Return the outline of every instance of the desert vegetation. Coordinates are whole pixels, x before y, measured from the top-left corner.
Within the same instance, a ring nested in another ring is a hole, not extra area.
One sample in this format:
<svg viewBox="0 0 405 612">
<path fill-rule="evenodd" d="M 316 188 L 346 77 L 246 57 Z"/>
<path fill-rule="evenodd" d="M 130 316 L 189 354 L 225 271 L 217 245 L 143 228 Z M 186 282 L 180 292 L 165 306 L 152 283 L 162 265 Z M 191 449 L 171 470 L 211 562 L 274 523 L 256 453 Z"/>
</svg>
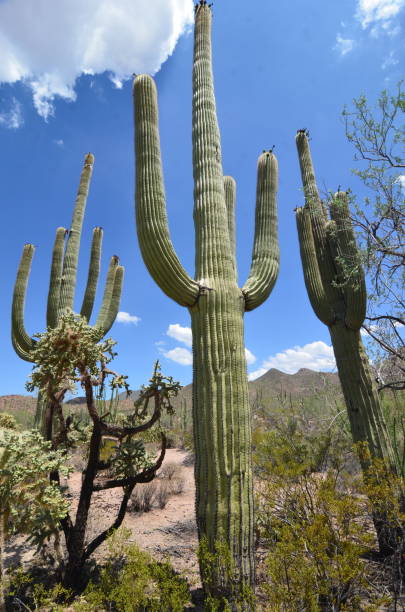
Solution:
<svg viewBox="0 0 405 612">
<path fill-rule="evenodd" d="M 303 187 L 303 205 L 295 210 L 305 286 L 314 312 L 330 333 L 338 374 L 300 370 L 292 376 L 271 369 L 255 381 L 248 382 L 244 338 L 244 315 L 260 306 L 269 296 L 277 279 L 279 264 L 277 217 L 278 162 L 271 148 L 258 158 L 255 228 L 251 266 L 246 282 L 239 287 L 236 258 L 235 208 L 236 182 L 223 172 L 213 79 L 211 40 L 212 10 L 205 0 L 195 4 L 193 76 L 193 157 L 196 266 L 194 279 L 186 272 L 173 246 L 168 227 L 159 138 L 157 90 L 153 77 L 143 74 L 134 78 L 137 234 L 144 263 L 163 293 L 190 312 L 193 350 L 193 384 L 184 388 L 155 362 L 149 382 L 132 392 L 127 376 L 113 369 L 116 342 L 107 336 L 119 311 L 124 271 L 116 255 L 111 258 L 98 317 L 90 326 L 100 268 L 102 229 L 95 227 L 81 312 L 73 311 L 81 233 L 94 157 L 89 153 L 85 158 L 70 229 L 57 228 L 52 258 L 45 331 L 31 336 L 26 330 L 24 306 L 35 245 L 25 244 L 17 274 L 12 305 L 12 344 L 18 356 L 34 365 L 25 389 L 37 398 L 0 397 L 0 611 L 113 611 L 121 612 L 204 610 L 211 612 L 340 612 L 405 610 L 405 418 L 403 394 L 403 303 L 400 293 L 404 273 L 403 202 L 397 176 L 389 173 L 404 167 L 404 160 L 393 150 L 405 137 L 396 123 L 405 106 L 400 83 L 397 96 L 380 95 L 380 119 L 374 119 L 365 99 L 354 100 L 354 111 L 344 110 L 347 137 L 368 165 L 358 176 L 376 192 L 373 222 L 347 190 L 321 196 L 317 185 L 307 129 L 298 130 L 296 140 Z M 362 337 L 363 329 L 377 342 L 378 359 L 370 362 Z M 80 397 L 68 401 L 68 393 L 78 391 Z M 390 295 L 385 314 L 380 311 Z M 368 293 L 374 298 L 368 311 Z"/>
</svg>

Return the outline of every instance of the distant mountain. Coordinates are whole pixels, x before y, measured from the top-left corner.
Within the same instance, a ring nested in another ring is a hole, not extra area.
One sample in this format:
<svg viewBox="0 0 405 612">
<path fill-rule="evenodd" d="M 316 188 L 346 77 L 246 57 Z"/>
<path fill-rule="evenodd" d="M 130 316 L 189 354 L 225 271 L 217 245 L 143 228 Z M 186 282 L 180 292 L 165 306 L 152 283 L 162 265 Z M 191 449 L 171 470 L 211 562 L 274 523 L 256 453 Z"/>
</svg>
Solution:
<svg viewBox="0 0 405 612">
<path fill-rule="evenodd" d="M 322 403 L 327 397 L 335 399 L 341 398 L 341 391 L 339 379 L 337 373 L 318 372 L 304 368 L 293 374 L 287 374 L 273 368 L 254 381 L 249 382 L 249 392 L 253 408 L 258 405 L 258 398 L 260 398 L 260 405 L 264 404 L 271 408 L 279 405 L 284 397 L 295 403 L 301 400 L 312 402 Z M 35 413 L 36 399 L 31 396 L 9 395 L 0 397 L 0 412 L 6 412 L 23 415 L 27 418 Z M 178 396 L 172 401 L 177 414 L 185 409 L 187 413 L 191 411 L 192 397 L 192 384 L 183 387 Z M 132 410 L 134 402 L 139 395 L 139 391 L 132 391 L 128 398 L 125 392 L 119 394 L 120 401 L 119 410 L 123 412 L 128 412 Z M 65 402 L 71 406 L 76 406 L 81 408 L 85 406 L 85 396 L 76 396 Z"/>
<path fill-rule="evenodd" d="M 0 412 L 6 412 L 12 414 L 16 412 L 25 411 L 32 413 L 34 413 L 36 408 L 37 399 L 33 396 L 15 395 L 6 395 L 4 396 L 0 396 Z"/>
<path fill-rule="evenodd" d="M 249 383 L 252 390 L 260 389 L 265 390 L 269 393 L 279 394 L 284 392 L 288 394 L 297 395 L 305 395 L 305 396 L 317 394 L 335 387 L 340 393 L 340 382 L 337 373 L 325 372 L 318 372 L 306 368 L 302 368 L 294 374 L 287 374 L 276 369 L 272 368 L 260 377 Z"/>
</svg>

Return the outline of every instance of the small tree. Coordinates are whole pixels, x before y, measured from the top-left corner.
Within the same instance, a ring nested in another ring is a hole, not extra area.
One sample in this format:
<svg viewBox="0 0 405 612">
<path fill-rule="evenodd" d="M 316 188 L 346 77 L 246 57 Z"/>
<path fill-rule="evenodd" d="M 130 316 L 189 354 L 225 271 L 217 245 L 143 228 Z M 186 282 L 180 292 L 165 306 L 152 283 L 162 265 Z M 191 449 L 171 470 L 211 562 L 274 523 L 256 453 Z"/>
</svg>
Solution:
<svg viewBox="0 0 405 612">
<path fill-rule="evenodd" d="M 358 233 L 358 241 L 363 253 L 363 263 L 369 278 L 368 309 L 366 320 L 363 327 L 377 344 L 380 362 L 385 362 L 379 372 L 380 387 L 387 386 L 396 389 L 405 389 L 405 344 L 402 332 L 405 324 L 405 162 L 404 154 L 405 134 L 403 120 L 405 109 L 405 95 L 400 81 L 396 94 L 391 96 L 384 90 L 378 100 L 376 110 L 371 109 L 365 96 L 354 99 L 352 109 L 345 108 L 343 112 L 346 128 L 346 136 L 356 149 L 355 159 L 362 163 L 362 168 L 353 170 L 370 192 L 361 205 L 352 200 L 352 220 Z"/>
<path fill-rule="evenodd" d="M 73 519 L 68 513 L 61 521 L 67 547 L 67 561 L 64 571 L 64 586 L 75 587 L 80 583 L 82 567 L 88 558 L 113 530 L 121 525 L 135 484 L 150 482 L 163 462 L 166 446 L 166 437 L 161 431 L 161 452 L 156 461 L 149 457 L 141 440 L 133 437 L 152 427 L 160 418 L 162 411 L 172 412 L 171 397 L 176 396 L 181 386 L 171 378 L 163 376 L 157 362 L 148 386 L 142 388 L 138 399 L 134 405 L 134 412 L 127 416 L 121 424 L 113 423 L 108 413 L 101 416 L 96 404 L 94 388 L 101 394 L 108 381 L 112 390 L 128 387 L 125 376 L 119 375 L 108 367 L 115 354 L 113 350 L 115 342 L 109 339 L 98 342 L 100 335 L 81 317 L 70 312 L 62 315 L 57 327 L 39 335 L 33 354 L 35 365 L 27 388 L 31 391 L 37 388 L 49 398 L 58 426 L 52 437 L 53 449 L 70 448 L 83 435 L 73 417 L 64 415 L 62 405 L 65 394 L 74 384 L 79 383 L 85 391 L 87 411 L 90 418 L 90 431 L 88 437 L 88 452 L 76 514 Z M 93 492 L 122 487 L 123 495 L 117 515 L 110 526 L 86 544 L 86 529 Z M 116 451 L 108 461 L 100 461 L 100 451 L 105 435 L 116 440 Z M 111 479 L 99 478 L 101 472 L 108 468 L 114 473 Z M 59 472 L 56 468 L 51 473 L 51 481 L 59 484 Z M 146 420 L 150 400 L 154 401 L 152 415 Z"/>
<path fill-rule="evenodd" d="M 0 612 L 5 612 L 5 574 L 3 562 L 5 544 L 11 535 L 17 533 L 27 534 L 33 542 L 39 545 L 51 534 L 58 532 L 58 522 L 66 516 L 68 509 L 68 504 L 55 482 L 49 482 L 49 473 L 57 471 L 67 476 L 68 470 L 65 464 L 66 458 L 63 450 L 51 450 L 51 444 L 45 441 L 37 431 L 19 433 L 10 427 L 11 423 L 5 428 L 5 420 L 2 420 L 3 425 L 0 429 Z"/>
</svg>

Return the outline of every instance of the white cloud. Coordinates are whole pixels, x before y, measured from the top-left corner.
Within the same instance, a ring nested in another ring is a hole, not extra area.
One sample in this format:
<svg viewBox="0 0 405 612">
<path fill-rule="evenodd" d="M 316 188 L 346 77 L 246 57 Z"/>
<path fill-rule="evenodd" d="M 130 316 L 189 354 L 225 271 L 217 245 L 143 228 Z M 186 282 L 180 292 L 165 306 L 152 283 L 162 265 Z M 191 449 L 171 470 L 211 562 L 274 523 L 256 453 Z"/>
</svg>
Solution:
<svg viewBox="0 0 405 612">
<path fill-rule="evenodd" d="M 389 22 L 394 18 L 405 5 L 405 0 L 358 0 L 357 17 L 360 21 L 362 26 L 364 29 L 373 24 L 379 23 L 388 31 L 390 27 Z"/>
<path fill-rule="evenodd" d="M 306 368 L 317 371 L 327 371 L 332 370 L 335 366 L 335 361 L 332 347 L 321 341 L 317 341 L 303 346 L 296 346 L 270 357 L 262 363 L 261 367 L 255 371 L 249 374 L 249 380 L 254 380 L 265 373 L 271 368 L 275 368 L 289 374 L 293 374 L 302 368 Z"/>
<path fill-rule="evenodd" d="M 245 348 L 245 353 L 247 365 L 251 365 L 256 362 L 256 357 L 249 349 Z"/>
<path fill-rule="evenodd" d="M 402 190 L 405 190 L 405 175 L 399 175 L 396 180 L 399 183 Z"/>
<path fill-rule="evenodd" d="M 132 315 L 127 312 L 121 311 L 117 313 L 116 322 L 127 324 L 131 323 L 135 325 L 137 325 L 141 320 L 141 318 L 135 315 Z"/>
<path fill-rule="evenodd" d="M 58 147 L 62 147 L 64 146 L 64 142 L 63 139 L 56 139 L 53 141 Z"/>
<path fill-rule="evenodd" d="M 193 360 L 192 353 L 189 349 L 184 348 L 180 347 L 177 347 L 173 349 L 166 352 L 163 351 L 163 355 L 167 358 L 178 363 L 182 365 L 192 365 Z"/>
<path fill-rule="evenodd" d="M 333 48 L 342 56 L 344 56 L 352 51 L 355 45 L 355 41 L 352 39 L 346 39 L 342 37 L 340 33 L 338 33 L 336 37 L 336 44 Z"/>
<path fill-rule="evenodd" d="M 9 110 L 0 113 L 0 126 L 2 126 L 11 129 L 16 129 L 22 126 L 23 122 L 22 110 L 21 109 L 21 104 L 13 97 L 11 101 L 11 106 Z"/>
<path fill-rule="evenodd" d="M 399 61 L 395 56 L 395 52 L 391 51 L 382 64 L 381 67 L 384 70 L 399 63 Z"/>
<path fill-rule="evenodd" d="M 184 327 L 177 323 L 175 324 L 170 324 L 166 332 L 167 335 L 190 347 L 192 346 L 192 332 L 190 327 Z"/>
<path fill-rule="evenodd" d="M 46 119 L 54 113 L 53 104 L 56 96 L 72 101 L 76 99 L 75 82 L 81 74 L 95 74 L 107 72 L 116 87 L 122 86 L 122 82 L 134 73 L 156 73 L 162 64 L 173 51 L 179 37 L 193 20 L 193 2 L 189 0 L 79 0 L 36 0 L 32 3 L 25 0 L 7 0 L 0 3 L 0 53 L 2 60 L 0 64 L 0 83 L 12 83 L 22 81 L 31 88 L 35 106 L 39 114 Z"/>
</svg>

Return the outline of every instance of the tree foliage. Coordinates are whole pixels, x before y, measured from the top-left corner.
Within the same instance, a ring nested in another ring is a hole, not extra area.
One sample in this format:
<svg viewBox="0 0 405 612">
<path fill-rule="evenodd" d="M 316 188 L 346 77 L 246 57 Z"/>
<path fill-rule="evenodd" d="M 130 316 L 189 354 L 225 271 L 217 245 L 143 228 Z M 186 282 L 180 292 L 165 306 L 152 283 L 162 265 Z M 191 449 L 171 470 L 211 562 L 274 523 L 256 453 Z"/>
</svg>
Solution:
<svg viewBox="0 0 405 612">
<path fill-rule="evenodd" d="M 363 260 L 369 279 L 369 297 L 368 316 L 363 327 L 378 345 L 380 361 L 385 363 L 379 373 L 381 385 L 399 389 L 405 389 L 405 348 L 403 331 L 405 323 L 405 169 L 405 132 L 404 128 L 405 94 L 400 81 L 395 93 L 391 95 L 385 90 L 380 94 L 376 108 L 372 109 L 365 95 L 353 100 L 352 108 L 345 108 L 343 112 L 346 128 L 346 136 L 356 151 L 355 158 L 361 165 L 352 171 L 365 185 L 369 195 L 360 203 L 353 198 L 353 221 L 357 229 L 359 242 L 363 252 Z"/>
</svg>

